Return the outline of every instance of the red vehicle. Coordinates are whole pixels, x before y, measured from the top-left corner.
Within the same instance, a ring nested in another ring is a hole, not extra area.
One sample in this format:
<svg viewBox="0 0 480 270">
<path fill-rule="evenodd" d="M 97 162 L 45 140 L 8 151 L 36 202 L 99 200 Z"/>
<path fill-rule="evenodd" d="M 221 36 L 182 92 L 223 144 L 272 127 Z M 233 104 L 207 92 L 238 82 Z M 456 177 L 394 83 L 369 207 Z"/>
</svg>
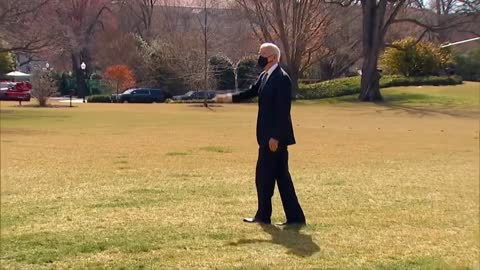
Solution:
<svg viewBox="0 0 480 270">
<path fill-rule="evenodd" d="M 2 81 L 4 82 L 0 82 L 0 100 L 21 101 L 30 101 L 31 96 L 30 92 L 32 88 L 32 86 L 30 82 L 10 82 Z"/>
</svg>

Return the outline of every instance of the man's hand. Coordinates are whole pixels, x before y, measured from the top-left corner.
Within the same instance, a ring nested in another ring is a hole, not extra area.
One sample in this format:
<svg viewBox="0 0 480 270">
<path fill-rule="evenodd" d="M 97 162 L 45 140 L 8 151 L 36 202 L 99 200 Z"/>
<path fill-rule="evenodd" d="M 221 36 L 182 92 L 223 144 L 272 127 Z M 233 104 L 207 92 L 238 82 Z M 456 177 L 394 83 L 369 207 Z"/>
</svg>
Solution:
<svg viewBox="0 0 480 270">
<path fill-rule="evenodd" d="M 275 138 L 270 138 L 269 143 L 269 147 L 272 152 L 276 152 L 276 151 L 278 148 L 278 140 L 274 139 Z"/>
<path fill-rule="evenodd" d="M 232 95 L 230 94 L 218 94 L 220 95 L 216 95 L 213 99 L 214 102 L 219 103 L 227 103 L 232 102 Z"/>
</svg>

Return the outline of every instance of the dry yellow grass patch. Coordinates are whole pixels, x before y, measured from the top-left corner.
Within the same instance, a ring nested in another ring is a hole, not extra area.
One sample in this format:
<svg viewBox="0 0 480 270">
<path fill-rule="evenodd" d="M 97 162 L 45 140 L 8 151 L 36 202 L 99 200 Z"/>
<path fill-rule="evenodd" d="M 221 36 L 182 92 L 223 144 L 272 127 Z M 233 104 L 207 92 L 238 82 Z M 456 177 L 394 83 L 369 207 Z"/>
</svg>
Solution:
<svg viewBox="0 0 480 270">
<path fill-rule="evenodd" d="M 82 104 L 74 108 L 20 108 L 1 102 L 1 265 L 5 269 L 78 268 L 157 268 L 224 269 L 249 268 L 414 269 L 469 267 L 478 266 L 479 244 L 479 131 L 478 110 L 469 108 L 461 114 L 450 115 L 448 109 L 439 107 L 432 111 L 417 108 L 354 103 L 294 105 L 292 112 L 298 144 L 290 148 L 291 172 L 309 225 L 300 232 L 279 230 L 273 227 L 262 228 L 241 223 L 242 218 L 253 214 L 257 205 L 253 179 L 257 151 L 255 137 L 256 104 L 226 105 L 211 110 L 185 105 L 147 104 Z M 283 221 L 283 215 L 280 200 L 275 193 L 273 221 Z"/>
</svg>

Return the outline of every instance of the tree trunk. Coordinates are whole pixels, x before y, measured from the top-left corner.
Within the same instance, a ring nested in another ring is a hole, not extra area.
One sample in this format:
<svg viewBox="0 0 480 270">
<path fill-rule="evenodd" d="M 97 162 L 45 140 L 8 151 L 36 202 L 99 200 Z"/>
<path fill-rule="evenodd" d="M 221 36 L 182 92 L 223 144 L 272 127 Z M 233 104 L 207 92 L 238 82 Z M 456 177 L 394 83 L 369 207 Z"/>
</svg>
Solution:
<svg viewBox="0 0 480 270">
<path fill-rule="evenodd" d="M 376 64 L 377 60 L 373 56 L 369 56 L 370 59 L 364 59 L 364 63 L 362 68 L 361 87 L 361 92 L 359 98 L 362 101 L 380 101 L 384 99 L 381 95 L 379 85 L 380 73 L 377 68 Z"/>
<path fill-rule="evenodd" d="M 378 62 L 378 58 L 384 43 L 383 31 L 384 19 L 387 2 L 387 0 L 380 0 L 377 6 L 376 0 L 362 0 L 363 24 L 363 55 L 364 59 L 362 68 L 361 91 L 359 96 L 359 100 L 364 101 L 380 101 L 384 99 L 381 96 L 379 84 L 380 74 L 377 68 Z"/>
<path fill-rule="evenodd" d="M 300 77 L 300 68 L 299 64 L 293 62 L 287 55 L 286 58 L 287 58 L 284 63 L 284 65 L 283 65 L 279 63 L 280 66 L 284 67 L 289 76 L 291 80 L 291 84 L 292 90 L 291 94 L 292 100 L 295 100 L 298 92 L 298 81 Z"/>
<path fill-rule="evenodd" d="M 291 80 L 292 88 L 292 100 L 295 100 L 298 92 L 298 84 L 299 76 L 297 72 L 291 72 L 289 75 Z"/>
<path fill-rule="evenodd" d="M 46 107 L 47 105 L 47 98 L 43 97 L 42 97 L 38 99 L 39 105 L 41 107 Z"/>
</svg>

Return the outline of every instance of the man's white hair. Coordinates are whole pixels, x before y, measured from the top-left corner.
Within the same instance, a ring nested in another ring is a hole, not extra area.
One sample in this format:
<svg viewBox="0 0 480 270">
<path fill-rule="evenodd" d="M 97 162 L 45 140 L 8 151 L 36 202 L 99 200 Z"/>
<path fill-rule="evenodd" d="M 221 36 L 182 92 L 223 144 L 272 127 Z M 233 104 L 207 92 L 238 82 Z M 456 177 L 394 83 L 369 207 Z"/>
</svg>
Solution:
<svg viewBox="0 0 480 270">
<path fill-rule="evenodd" d="M 263 43 L 260 47 L 260 49 L 265 49 L 272 54 L 277 56 L 277 60 L 280 61 L 281 52 L 278 46 L 272 43 Z"/>
</svg>

